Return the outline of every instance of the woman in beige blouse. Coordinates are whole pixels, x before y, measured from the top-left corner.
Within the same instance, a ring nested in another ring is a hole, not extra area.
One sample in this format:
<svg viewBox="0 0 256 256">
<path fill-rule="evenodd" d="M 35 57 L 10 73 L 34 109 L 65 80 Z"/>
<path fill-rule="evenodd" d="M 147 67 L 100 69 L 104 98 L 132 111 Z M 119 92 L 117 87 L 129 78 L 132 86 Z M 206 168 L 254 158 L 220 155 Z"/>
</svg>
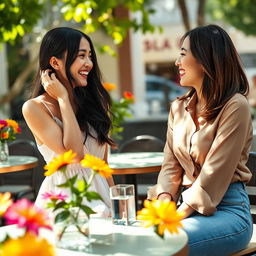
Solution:
<svg viewBox="0 0 256 256">
<path fill-rule="evenodd" d="M 251 174 L 246 165 L 252 140 L 252 128 L 250 111 L 246 96 L 249 88 L 247 79 L 244 73 L 236 50 L 228 34 L 221 28 L 215 24 L 196 28 L 188 32 L 183 36 L 180 54 L 176 62 L 179 72 L 181 86 L 190 86 L 191 88 L 187 94 L 173 102 L 170 109 L 167 134 L 167 140 L 164 151 L 165 155 L 164 160 L 157 184 L 149 192 L 149 199 L 156 198 L 162 200 L 167 199 L 177 201 L 181 194 L 183 201 L 177 210 L 186 212 L 183 222 L 184 227 L 189 237 L 189 243 L 190 255 L 214 255 L 227 255 L 245 248 L 250 240 L 252 233 L 252 223 L 248 198 L 244 184 L 250 180 Z"/>
</svg>

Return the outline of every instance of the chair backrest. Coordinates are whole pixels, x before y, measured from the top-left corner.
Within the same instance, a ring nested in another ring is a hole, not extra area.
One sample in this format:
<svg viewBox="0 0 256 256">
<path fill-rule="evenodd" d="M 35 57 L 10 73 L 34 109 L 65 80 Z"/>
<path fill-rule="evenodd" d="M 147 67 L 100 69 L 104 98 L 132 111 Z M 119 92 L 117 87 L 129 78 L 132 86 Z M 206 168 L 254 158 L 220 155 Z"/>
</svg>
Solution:
<svg viewBox="0 0 256 256">
<path fill-rule="evenodd" d="M 35 184 L 35 168 L 20 172 L 6 173 L 0 175 L 0 184 L 3 185 L 29 185 L 33 187 Z M 9 143 L 8 148 L 9 146 L 9 154 L 12 155 L 24 155 L 38 157 L 38 150 L 36 146 L 34 141 L 27 139 L 17 139 Z"/>
<path fill-rule="evenodd" d="M 246 188 L 249 196 L 251 208 L 252 218 L 253 216 L 253 222 L 256 223 L 256 152 L 250 152 L 249 154 L 249 158 L 246 164 L 252 173 L 252 177 L 250 181 L 246 184 Z"/>
<path fill-rule="evenodd" d="M 162 152 L 164 147 L 164 142 L 160 139 L 154 136 L 148 135 L 141 135 L 134 137 L 127 141 L 123 144 L 120 147 L 118 151 L 121 153 L 126 152 Z"/>
<path fill-rule="evenodd" d="M 154 136 L 150 135 L 140 135 L 135 137 L 134 137 L 127 141 L 123 144 L 120 147 L 118 152 L 120 153 L 137 152 L 162 152 L 165 144 L 162 140 Z M 140 174 L 136 175 L 136 179 L 139 186 L 142 184 L 155 184 L 157 179 L 158 174 L 159 173 L 155 172 L 154 173 Z M 116 183 L 120 183 L 124 182 L 122 177 L 117 177 L 117 175 L 116 174 L 114 178 Z"/>
</svg>

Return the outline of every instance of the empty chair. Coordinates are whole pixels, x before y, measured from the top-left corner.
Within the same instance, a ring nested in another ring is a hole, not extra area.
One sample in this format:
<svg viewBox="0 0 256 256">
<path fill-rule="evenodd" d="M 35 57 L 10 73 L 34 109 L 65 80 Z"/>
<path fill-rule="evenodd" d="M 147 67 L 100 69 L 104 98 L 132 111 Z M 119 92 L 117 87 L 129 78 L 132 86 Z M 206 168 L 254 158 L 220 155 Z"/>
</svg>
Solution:
<svg viewBox="0 0 256 256">
<path fill-rule="evenodd" d="M 256 152 L 250 152 L 248 161 L 247 162 L 247 166 L 253 174 L 251 179 L 249 183 L 248 182 L 246 188 L 249 195 L 250 202 L 251 208 L 252 218 L 253 216 L 253 222 L 256 223 Z"/>
<path fill-rule="evenodd" d="M 35 168 L 30 169 L 23 171 L 13 172 L 0 174 L 0 192 L 10 192 L 15 200 L 25 197 L 29 198 L 31 200 L 35 200 L 36 196 L 35 185 Z M 38 157 L 38 151 L 35 144 L 32 140 L 24 139 L 17 139 L 9 144 L 9 151 L 10 155 L 22 155 Z"/>
<path fill-rule="evenodd" d="M 252 173 L 252 177 L 249 183 L 246 184 L 246 189 L 249 195 L 250 202 L 251 208 L 251 212 L 253 220 L 254 225 L 253 230 L 253 236 L 249 244 L 246 249 L 243 250 L 232 255 L 233 256 L 252 255 L 256 255 L 256 152 L 250 152 L 249 157 L 249 158 L 246 164 Z"/>
<path fill-rule="evenodd" d="M 120 153 L 125 152 L 162 152 L 164 147 L 164 142 L 160 139 L 154 136 L 148 135 L 141 135 L 134 137 L 127 141 L 123 144 L 120 146 L 119 151 Z"/>
<path fill-rule="evenodd" d="M 154 136 L 150 135 L 140 135 L 135 137 L 134 137 L 122 144 L 119 149 L 119 153 L 138 152 L 162 152 L 165 144 L 162 140 Z M 131 175 L 126 175 L 126 177 L 122 176 L 114 176 L 115 183 L 129 183 L 137 185 L 137 192 L 136 190 L 137 195 L 138 203 L 137 201 L 138 208 L 141 208 L 143 202 L 147 196 L 147 191 L 150 186 L 156 184 L 157 180 L 158 172 L 143 174 Z"/>
</svg>

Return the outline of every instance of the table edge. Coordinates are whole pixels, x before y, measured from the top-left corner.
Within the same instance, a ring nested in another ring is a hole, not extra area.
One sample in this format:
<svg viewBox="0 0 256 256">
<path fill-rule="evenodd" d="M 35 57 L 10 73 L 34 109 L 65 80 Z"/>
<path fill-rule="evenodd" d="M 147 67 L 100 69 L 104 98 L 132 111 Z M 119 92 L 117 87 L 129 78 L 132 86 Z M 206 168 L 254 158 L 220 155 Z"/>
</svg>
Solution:
<svg viewBox="0 0 256 256">
<path fill-rule="evenodd" d="M 161 165 L 156 165 L 158 166 L 141 167 L 125 168 L 112 168 L 113 172 L 112 175 L 118 175 L 135 174 L 141 174 L 148 173 L 159 172 L 161 169 Z"/>
<path fill-rule="evenodd" d="M 38 166 L 39 160 L 37 157 L 31 156 L 24 156 L 27 157 L 35 158 L 35 161 L 31 163 L 27 163 L 14 166 L 3 166 L 1 167 L 0 165 L 0 173 L 4 173 L 15 172 L 22 171 L 33 168 L 37 166 Z M 24 155 L 10 155 L 10 157 L 14 157 L 16 156 L 21 157 Z"/>
</svg>

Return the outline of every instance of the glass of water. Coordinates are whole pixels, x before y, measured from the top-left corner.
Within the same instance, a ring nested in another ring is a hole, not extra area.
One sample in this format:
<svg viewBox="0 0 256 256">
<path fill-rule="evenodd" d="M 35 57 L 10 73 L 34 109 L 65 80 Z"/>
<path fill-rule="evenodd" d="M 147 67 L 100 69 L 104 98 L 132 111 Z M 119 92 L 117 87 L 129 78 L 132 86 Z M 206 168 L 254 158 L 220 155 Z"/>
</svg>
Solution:
<svg viewBox="0 0 256 256">
<path fill-rule="evenodd" d="M 135 199 L 134 189 L 134 185 L 126 184 L 121 184 L 110 187 L 110 189 L 111 209 L 112 213 L 112 220 L 113 224 L 120 225 L 129 225 L 133 224 L 136 220 Z"/>
</svg>

